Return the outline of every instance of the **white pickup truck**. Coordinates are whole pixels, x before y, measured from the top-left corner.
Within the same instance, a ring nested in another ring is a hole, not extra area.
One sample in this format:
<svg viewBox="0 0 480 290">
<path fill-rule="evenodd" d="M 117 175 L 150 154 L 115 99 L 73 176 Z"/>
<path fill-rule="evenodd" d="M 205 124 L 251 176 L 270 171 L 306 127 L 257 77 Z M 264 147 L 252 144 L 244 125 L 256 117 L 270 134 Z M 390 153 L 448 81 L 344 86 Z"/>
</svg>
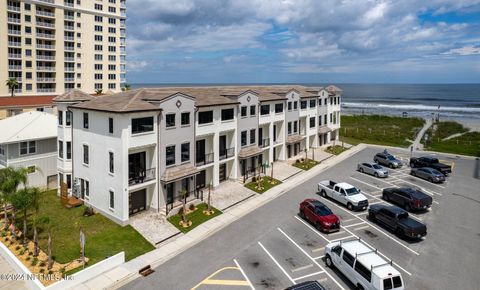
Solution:
<svg viewBox="0 0 480 290">
<path fill-rule="evenodd" d="M 324 198 L 329 197 L 343 204 L 350 210 L 366 210 L 368 206 L 368 199 L 362 194 L 360 190 L 349 184 L 344 182 L 340 183 L 337 183 L 330 180 L 325 180 L 318 183 L 318 191 Z"/>
</svg>

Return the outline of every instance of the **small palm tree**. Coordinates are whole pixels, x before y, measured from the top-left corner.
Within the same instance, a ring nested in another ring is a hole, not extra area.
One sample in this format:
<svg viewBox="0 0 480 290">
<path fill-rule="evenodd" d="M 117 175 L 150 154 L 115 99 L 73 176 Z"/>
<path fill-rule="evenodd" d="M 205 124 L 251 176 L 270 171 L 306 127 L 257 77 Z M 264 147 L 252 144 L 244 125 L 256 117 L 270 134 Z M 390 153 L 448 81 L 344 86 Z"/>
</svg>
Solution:
<svg viewBox="0 0 480 290">
<path fill-rule="evenodd" d="M 101 95 L 103 91 L 102 89 L 99 89 L 95 90 L 96 95 Z"/>
<path fill-rule="evenodd" d="M 23 212 L 23 231 L 22 235 L 23 237 L 23 243 L 26 247 L 27 243 L 27 210 L 32 204 L 35 197 L 34 196 L 38 195 L 40 191 L 38 188 L 32 188 L 26 187 L 13 194 L 10 198 L 10 200 L 15 209 Z"/>
<path fill-rule="evenodd" d="M 10 201 L 10 197 L 17 191 L 19 185 L 26 185 L 27 181 L 28 170 L 25 168 L 20 168 L 6 167 L 0 171 L 0 188 L 1 200 L 3 204 L 4 208 L 4 215 L 5 221 L 4 228 L 7 229 L 8 227 L 8 223 L 7 206 Z"/>
<path fill-rule="evenodd" d="M 123 88 L 122 89 L 123 91 L 127 91 L 131 89 L 131 85 L 129 84 L 124 84 Z"/>
<path fill-rule="evenodd" d="M 7 85 L 10 91 L 11 89 L 11 95 L 13 98 L 15 89 L 19 87 L 19 83 L 18 83 L 16 78 L 14 77 L 10 77 L 6 82 L 6 87 Z"/>
</svg>

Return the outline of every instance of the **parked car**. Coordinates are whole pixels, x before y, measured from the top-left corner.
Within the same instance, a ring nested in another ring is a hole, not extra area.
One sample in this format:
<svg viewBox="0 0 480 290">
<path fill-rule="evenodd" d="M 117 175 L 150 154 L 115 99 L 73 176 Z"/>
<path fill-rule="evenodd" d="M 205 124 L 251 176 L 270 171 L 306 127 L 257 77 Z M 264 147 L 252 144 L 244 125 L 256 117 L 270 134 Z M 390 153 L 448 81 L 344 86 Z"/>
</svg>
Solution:
<svg viewBox="0 0 480 290">
<path fill-rule="evenodd" d="M 320 231 L 326 232 L 330 232 L 339 231 L 340 227 L 340 220 L 326 205 L 319 201 L 315 199 L 307 199 L 300 203 L 299 210 L 299 215 L 304 219 L 308 221 L 316 227 Z"/>
<path fill-rule="evenodd" d="M 363 163 L 359 163 L 357 166 L 357 170 L 362 173 L 366 173 L 372 175 L 376 177 L 384 177 L 384 178 L 388 177 L 388 173 L 389 173 L 387 169 L 381 166 L 376 163 L 371 163 L 365 162 Z"/>
<path fill-rule="evenodd" d="M 382 224 L 388 228 L 394 231 L 398 236 L 402 237 L 406 237 L 419 239 L 427 234 L 427 227 L 422 223 L 409 217 L 409 213 L 400 208 L 395 206 L 390 206 L 379 204 L 374 204 L 376 205 L 371 205 L 368 211 L 369 212 L 368 216 L 371 220 Z"/>
<path fill-rule="evenodd" d="M 403 165 L 402 161 L 398 159 L 394 156 L 392 154 L 386 153 L 378 153 L 374 156 L 373 160 L 377 163 L 388 167 L 393 169 L 394 168 L 401 168 Z"/>
<path fill-rule="evenodd" d="M 286 290 L 326 290 L 326 288 L 321 285 L 318 281 L 308 281 L 293 285 L 285 289 Z"/>
<path fill-rule="evenodd" d="M 363 210 L 367 209 L 368 205 L 368 199 L 361 193 L 360 189 L 355 188 L 354 186 L 344 182 L 340 183 L 337 183 L 330 180 L 325 180 L 318 183 L 318 191 L 324 198 L 329 197 L 343 204 L 350 210 Z"/>
<path fill-rule="evenodd" d="M 413 176 L 421 178 L 433 183 L 441 183 L 445 182 L 445 175 L 444 175 L 435 169 L 427 167 L 422 167 L 424 168 L 412 168 L 410 174 Z"/>
<path fill-rule="evenodd" d="M 392 266 L 392 261 L 386 261 L 383 257 L 378 254 L 376 249 L 372 249 L 361 240 L 332 242 L 325 247 L 325 264 L 329 267 L 338 269 L 345 277 L 353 283 L 356 289 L 365 290 L 384 290 L 388 289 L 395 290 L 401 290 L 405 289 L 403 279 L 399 271 Z"/>
<path fill-rule="evenodd" d="M 450 173 L 452 172 L 452 167 L 449 165 L 444 164 L 439 162 L 438 158 L 425 156 L 423 157 L 414 157 L 410 158 L 410 167 L 413 168 L 418 168 L 427 167 L 432 168 L 440 172 L 446 176 Z"/>
<path fill-rule="evenodd" d="M 433 201 L 432 197 L 422 192 L 422 191 L 411 188 L 384 188 L 382 197 L 386 201 L 391 202 L 403 207 L 406 211 L 417 210 L 425 210 L 431 207 Z"/>
</svg>

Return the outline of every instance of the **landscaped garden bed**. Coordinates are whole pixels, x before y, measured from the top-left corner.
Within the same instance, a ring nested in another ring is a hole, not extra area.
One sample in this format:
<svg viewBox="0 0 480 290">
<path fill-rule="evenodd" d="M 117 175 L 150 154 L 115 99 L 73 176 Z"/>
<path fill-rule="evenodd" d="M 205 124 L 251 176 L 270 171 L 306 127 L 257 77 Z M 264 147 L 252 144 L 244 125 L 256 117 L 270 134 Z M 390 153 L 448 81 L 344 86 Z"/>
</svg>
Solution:
<svg viewBox="0 0 480 290">
<path fill-rule="evenodd" d="M 208 211 L 208 205 L 204 203 L 194 206 L 196 205 L 191 204 L 190 206 L 186 206 L 186 213 L 184 219 L 182 216 L 183 206 L 180 210 L 180 212 L 168 218 L 168 221 L 172 224 L 183 233 L 186 233 L 203 223 L 223 213 L 214 207 L 210 206 L 211 212 Z"/>
<path fill-rule="evenodd" d="M 282 183 L 282 182 L 276 179 L 273 179 L 269 176 L 264 176 L 259 178 L 260 180 L 257 179 L 257 177 L 252 178 L 252 181 L 246 184 L 245 183 L 245 187 L 249 188 L 249 189 L 258 193 L 261 194 L 265 192 L 273 187 L 278 185 Z"/>
<path fill-rule="evenodd" d="M 338 155 L 343 152 L 347 150 L 348 150 L 348 148 L 340 146 L 341 145 L 337 145 L 333 146 L 328 146 L 325 150 L 325 152 L 335 155 Z"/>
<path fill-rule="evenodd" d="M 300 169 L 304 170 L 308 170 L 319 164 L 320 164 L 320 162 L 310 159 L 306 158 L 308 159 L 301 158 L 296 160 L 295 161 L 292 165 Z"/>
</svg>

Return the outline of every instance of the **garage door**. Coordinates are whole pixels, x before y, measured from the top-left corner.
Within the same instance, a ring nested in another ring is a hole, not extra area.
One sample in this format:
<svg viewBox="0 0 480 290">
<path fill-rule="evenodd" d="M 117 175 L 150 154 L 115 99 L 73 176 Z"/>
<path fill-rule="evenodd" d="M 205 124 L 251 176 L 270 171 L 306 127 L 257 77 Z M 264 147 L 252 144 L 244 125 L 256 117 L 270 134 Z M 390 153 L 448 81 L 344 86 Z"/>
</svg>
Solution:
<svg viewBox="0 0 480 290">
<path fill-rule="evenodd" d="M 145 189 L 129 193 L 129 214 L 131 215 L 137 213 L 146 209 L 146 189 Z"/>
</svg>

